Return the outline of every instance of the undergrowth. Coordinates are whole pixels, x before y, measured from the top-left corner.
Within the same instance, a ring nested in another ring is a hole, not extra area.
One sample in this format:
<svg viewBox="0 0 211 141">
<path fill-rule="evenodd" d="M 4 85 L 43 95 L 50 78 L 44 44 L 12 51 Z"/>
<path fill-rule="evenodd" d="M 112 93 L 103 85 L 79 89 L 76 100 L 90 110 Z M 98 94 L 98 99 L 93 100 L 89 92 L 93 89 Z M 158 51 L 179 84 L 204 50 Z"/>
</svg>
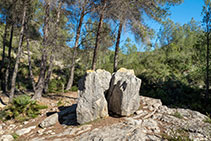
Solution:
<svg viewBox="0 0 211 141">
<path fill-rule="evenodd" d="M 207 118 L 205 118 L 204 122 L 209 123 L 211 124 L 211 118 L 209 114 L 207 114 Z"/>
<path fill-rule="evenodd" d="M 177 118 L 182 119 L 183 117 L 177 110 L 176 112 L 171 115 Z"/>
<path fill-rule="evenodd" d="M 8 105 L 7 106 L 4 110 L 0 111 L 0 119 L 2 120 L 6 120 L 15 119 L 17 121 L 22 121 L 29 120 L 29 119 L 37 117 L 40 113 L 41 108 L 42 109 L 46 109 L 47 107 L 48 106 L 40 105 L 37 102 L 37 101 L 32 100 L 31 97 L 30 97 L 26 95 L 21 95 L 16 97 L 15 97 L 12 102 Z"/>
<path fill-rule="evenodd" d="M 162 137 L 162 138 L 167 140 L 170 141 L 192 141 L 192 139 L 190 139 L 188 134 L 187 131 L 186 131 L 183 129 L 177 129 L 176 131 L 172 131 L 172 134 L 170 135 L 163 134 Z"/>
</svg>

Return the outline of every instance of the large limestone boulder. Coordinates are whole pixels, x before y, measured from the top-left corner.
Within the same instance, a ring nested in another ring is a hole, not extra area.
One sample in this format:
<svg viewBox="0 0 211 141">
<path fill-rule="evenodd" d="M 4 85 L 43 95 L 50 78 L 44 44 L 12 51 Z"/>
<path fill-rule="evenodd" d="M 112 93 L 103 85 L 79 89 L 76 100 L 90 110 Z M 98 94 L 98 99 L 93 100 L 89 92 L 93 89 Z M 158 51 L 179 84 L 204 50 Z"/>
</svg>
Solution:
<svg viewBox="0 0 211 141">
<path fill-rule="evenodd" d="M 129 70 L 122 68 L 115 73 L 114 73 L 112 77 L 109 91 L 107 97 L 108 105 L 110 113 L 111 112 L 121 116 L 129 116 L 138 110 L 140 106 L 140 99 L 139 92 L 141 85 L 141 79 L 137 78 L 134 74 L 134 72 L 133 70 Z"/>
<path fill-rule="evenodd" d="M 77 117 L 77 121 L 79 124 L 83 124 L 97 119 L 100 118 L 107 117 L 108 115 L 108 107 L 107 102 L 104 95 L 108 90 L 111 77 L 111 74 L 108 72 L 104 70 L 99 70 L 95 71 L 87 71 L 86 75 L 80 80 L 79 81 L 79 89 L 78 93 L 79 95 L 77 107 L 76 112 Z"/>
</svg>

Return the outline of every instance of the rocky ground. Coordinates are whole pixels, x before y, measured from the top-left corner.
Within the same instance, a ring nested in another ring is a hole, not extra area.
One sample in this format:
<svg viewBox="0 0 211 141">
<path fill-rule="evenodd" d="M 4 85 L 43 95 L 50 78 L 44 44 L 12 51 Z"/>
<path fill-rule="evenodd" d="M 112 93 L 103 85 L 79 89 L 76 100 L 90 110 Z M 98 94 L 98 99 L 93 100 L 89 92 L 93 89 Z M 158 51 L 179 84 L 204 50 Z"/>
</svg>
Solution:
<svg viewBox="0 0 211 141">
<path fill-rule="evenodd" d="M 133 115 L 129 117 L 120 117 L 113 115 L 103 119 L 99 119 L 83 125 L 78 125 L 76 122 L 76 117 L 75 112 L 77 100 L 77 93 L 71 92 L 72 93 L 60 94 L 52 94 L 48 97 L 42 98 L 41 103 L 48 105 L 48 109 L 43 110 L 41 115 L 38 117 L 22 123 L 17 123 L 13 121 L 1 122 L 0 127 L 0 140 L 5 141 L 16 140 L 43 141 L 47 140 L 54 141 L 76 140 L 84 141 L 91 140 L 95 141 L 130 140 L 138 140 L 136 141 L 147 140 L 185 140 L 211 140 L 211 124 L 206 122 L 206 116 L 198 112 L 187 109 L 177 109 L 169 108 L 163 105 L 160 100 L 150 98 L 141 96 L 140 109 Z"/>
</svg>

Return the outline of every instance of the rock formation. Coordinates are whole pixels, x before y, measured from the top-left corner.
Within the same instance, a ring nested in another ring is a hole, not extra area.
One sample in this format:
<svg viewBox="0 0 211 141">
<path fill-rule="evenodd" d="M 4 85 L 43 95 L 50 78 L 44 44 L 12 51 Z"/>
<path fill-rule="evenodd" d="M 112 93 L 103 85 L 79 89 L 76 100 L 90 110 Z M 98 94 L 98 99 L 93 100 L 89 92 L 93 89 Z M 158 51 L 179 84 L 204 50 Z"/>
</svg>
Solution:
<svg viewBox="0 0 211 141">
<path fill-rule="evenodd" d="M 206 116 L 198 112 L 186 109 L 172 109 L 162 105 L 161 100 L 141 96 L 141 101 L 144 107 L 136 115 L 129 117 L 124 117 L 125 121 L 101 128 L 96 128 L 88 132 L 76 137 L 74 140 L 78 141 L 97 140 L 106 140 L 110 141 L 123 140 L 133 141 L 134 140 L 142 141 L 149 140 L 157 141 L 170 140 L 193 140 L 199 141 L 204 140 L 206 141 L 211 140 L 211 124 L 205 122 Z M 182 116 L 178 118 L 175 114 L 177 112 Z"/>
<path fill-rule="evenodd" d="M 140 99 L 139 92 L 141 85 L 141 80 L 134 75 L 134 71 L 133 70 L 129 70 L 122 68 L 123 69 L 119 69 L 116 73 L 114 73 L 112 77 L 110 86 L 109 91 L 107 97 L 108 104 L 109 110 L 110 111 L 121 116 L 129 116 L 138 110 L 140 106 Z"/>
<path fill-rule="evenodd" d="M 108 72 L 104 70 L 99 70 L 95 71 L 87 71 L 86 75 L 80 80 L 78 86 L 79 86 L 78 97 L 79 95 L 78 102 L 76 112 L 77 117 L 77 121 L 79 124 L 83 124 L 97 119 L 100 118 L 107 117 L 108 115 L 108 108 L 107 102 L 104 95 L 107 91 L 109 89 L 109 85 L 111 77 L 111 74 Z"/>
</svg>

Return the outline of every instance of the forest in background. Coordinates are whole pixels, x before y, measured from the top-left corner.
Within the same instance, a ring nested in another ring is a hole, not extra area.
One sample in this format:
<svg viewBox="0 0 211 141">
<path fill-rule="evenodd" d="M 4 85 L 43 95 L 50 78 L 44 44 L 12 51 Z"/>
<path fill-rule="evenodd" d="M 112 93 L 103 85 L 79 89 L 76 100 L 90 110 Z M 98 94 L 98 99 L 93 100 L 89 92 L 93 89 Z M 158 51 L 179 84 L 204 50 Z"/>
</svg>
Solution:
<svg viewBox="0 0 211 141">
<path fill-rule="evenodd" d="M 210 44 L 211 12 L 211 0 L 205 0 L 202 13 L 203 18 L 203 22 L 198 22 L 193 19 L 187 23 L 183 25 L 178 24 L 167 18 L 169 14 L 169 7 L 182 3 L 182 0 L 77 0 L 0 0 L 0 47 L 1 58 L 0 63 L 1 91 L 9 96 L 11 101 L 15 95 L 33 92 L 32 97 L 37 100 L 48 94 L 77 90 L 77 82 L 85 73 L 89 69 L 104 69 L 112 73 L 122 67 L 130 69 L 134 69 L 136 75 L 142 79 L 142 84 L 140 94 L 161 99 L 164 104 L 174 107 L 188 108 L 211 114 L 210 77 L 210 52 L 209 48 Z M 129 38 L 120 46 L 121 39 L 125 31 L 132 31 L 137 41 L 137 45 Z M 163 25 L 157 34 L 152 28 L 148 26 L 146 17 Z M 156 38 L 156 42 L 152 40 Z"/>
</svg>

